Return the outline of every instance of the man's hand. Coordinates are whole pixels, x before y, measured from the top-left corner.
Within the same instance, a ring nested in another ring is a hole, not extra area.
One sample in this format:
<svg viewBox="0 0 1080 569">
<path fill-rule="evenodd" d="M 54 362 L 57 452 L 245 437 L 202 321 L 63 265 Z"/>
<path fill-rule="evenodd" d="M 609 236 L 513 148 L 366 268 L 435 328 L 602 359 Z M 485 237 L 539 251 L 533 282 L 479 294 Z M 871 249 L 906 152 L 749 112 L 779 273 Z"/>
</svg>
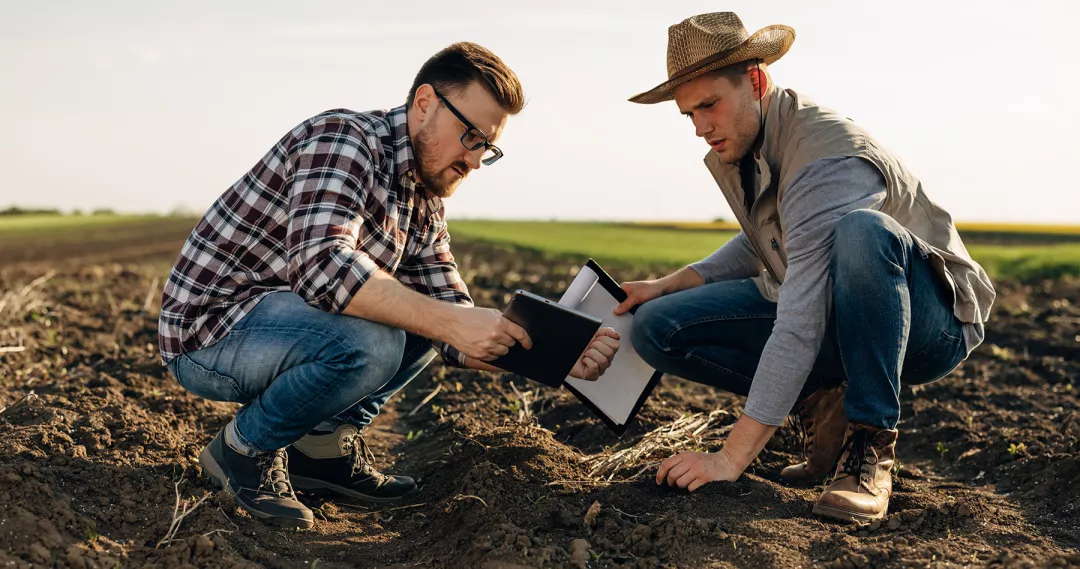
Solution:
<svg viewBox="0 0 1080 569">
<path fill-rule="evenodd" d="M 606 371 L 619 347 L 619 334 L 609 326 L 598 330 L 591 343 L 582 354 L 569 374 L 573 377 L 589 381 L 595 381 Z"/>
<path fill-rule="evenodd" d="M 518 342 L 527 349 L 531 349 L 533 344 L 531 339 L 523 328 L 503 317 L 499 310 L 473 307 L 458 307 L 447 339 L 448 343 L 468 356 L 481 361 L 491 361 L 505 354 Z"/>
<path fill-rule="evenodd" d="M 722 449 L 716 453 L 708 453 L 684 451 L 665 460 L 660 466 L 656 476 L 658 486 L 666 482 L 669 486 L 675 486 L 688 489 L 691 493 L 704 484 L 715 481 L 734 481 L 740 476 L 741 470 L 736 468 L 726 451 Z"/>
<path fill-rule="evenodd" d="M 759 453 L 778 428 L 763 424 L 744 413 L 736 423 L 726 440 L 723 448 L 717 453 L 683 452 L 667 459 L 661 464 L 656 477 L 657 484 L 663 484 L 666 480 L 669 485 L 685 488 L 692 492 L 705 483 L 716 481 L 735 481 Z"/>
<path fill-rule="evenodd" d="M 689 267 L 685 267 L 677 272 L 657 280 L 647 281 L 637 281 L 625 283 L 620 287 L 628 294 L 628 298 L 617 306 L 614 310 L 614 314 L 619 315 L 626 313 L 633 307 L 667 294 L 673 293 L 703 285 L 704 281 L 697 271 Z"/>
<path fill-rule="evenodd" d="M 624 283 L 620 286 L 628 295 L 627 299 L 620 303 L 614 310 L 614 314 L 620 315 L 625 313 L 635 306 L 662 296 L 665 292 L 664 288 L 666 283 L 661 279 L 660 280 L 644 281 L 636 281 Z"/>
</svg>

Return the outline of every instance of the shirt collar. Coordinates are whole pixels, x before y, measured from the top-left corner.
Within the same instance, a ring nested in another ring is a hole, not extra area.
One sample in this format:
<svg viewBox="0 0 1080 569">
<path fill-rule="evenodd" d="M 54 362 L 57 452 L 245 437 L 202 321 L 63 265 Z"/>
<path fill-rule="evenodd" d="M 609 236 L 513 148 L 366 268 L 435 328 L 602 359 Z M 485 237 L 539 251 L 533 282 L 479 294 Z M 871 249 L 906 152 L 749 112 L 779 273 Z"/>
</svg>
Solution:
<svg viewBox="0 0 1080 569">
<path fill-rule="evenodd" d="M 764 118 L 762 132 L 763 138 L 762 143 L 757 153 L 759 157 L 764 159 L 770 169 L 775 169 L 781 160 L 777 154 L 780 148 L 779 139 L 780 134 L 781 104 L 782 91 L 777 85 L 770 85 L 768 94 L 770 99 L 768 107 L 764 109 Z"/>
<path fill-rule="evenodd" d="M 431 212 L 435 212 L 442 208 L 442 202 L 440 198 L 429 193 L 419 181 L 419 162 L 415 153 L 408 131 L 407 106 L 403 105 L 390 110 L 386 115 L 390 126 L 395 166 L 399 176 L 399 182 L 404 188 L 418 193 L 423 199 Z"/>
</svg>

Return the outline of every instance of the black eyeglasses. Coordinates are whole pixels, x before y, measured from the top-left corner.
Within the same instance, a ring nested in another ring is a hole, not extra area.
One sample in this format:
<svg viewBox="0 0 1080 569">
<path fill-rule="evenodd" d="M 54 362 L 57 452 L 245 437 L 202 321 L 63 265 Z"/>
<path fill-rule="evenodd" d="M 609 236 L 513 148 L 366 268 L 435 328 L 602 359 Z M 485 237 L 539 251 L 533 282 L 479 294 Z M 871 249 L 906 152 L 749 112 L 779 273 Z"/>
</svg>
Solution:
<svg viewBox="0 0 1080 569">
<path fill-rule="evenodd" d="M 503 156 L 503 152 L 496 146 L 490 143 L 486 134 L 481 130 L 473 125 L 441 94 L 437 91 L 434 91 L 436 95 L 446 106 L 467 128 L 466 132 L 461 136 L 460 140 L 462 144 L 467 150 L 472 151 L 484 147 L 486 150 L 481 159 L 482 164 L 490 166 Z"/>
</svg>

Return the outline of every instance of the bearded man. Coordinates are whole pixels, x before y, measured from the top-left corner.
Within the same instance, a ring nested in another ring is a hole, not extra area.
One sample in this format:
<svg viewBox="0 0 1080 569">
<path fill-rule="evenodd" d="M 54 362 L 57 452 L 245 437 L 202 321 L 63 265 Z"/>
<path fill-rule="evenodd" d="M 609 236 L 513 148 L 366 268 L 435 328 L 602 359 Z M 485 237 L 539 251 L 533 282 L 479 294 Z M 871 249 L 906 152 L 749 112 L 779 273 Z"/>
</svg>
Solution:
<svg viewBox="0 0 1080 569">
<path fill-rule="evenodd" d="M 404 105 L 388 111 L 331 110 L 308 119 L 286 134 L 262 159 L 212 205 L 187 240 L 165 286 L 159 328 L 161 359 L 183 388 L 204 398 L 243 404 L 232 419 L 200 454 L 201 468 L 253 516 L 276 525 L 306 528 L 312 525 L 312 512 L 295 498 L 294 487 L 371 503 L 391 503 L 415 491 L 413 478 L 379 473 L 361 433 L 388 400 L 432 361 L 437 348 L 448 365 L 499 372 L 488 363 L 519 343 L 527 349 L 533 344 L 526 331 L 492 309 L 474 307 L 451 252 L 444 203 L 471 171 L 494 163 L 504 155 L 495 144 L 509 118 L 526 104 L 519 79 L 495 54 L 473 43 L 456 43 L 429 58 L 417 74 Z M 593 381 L 610 365 L 619 337 L 611 328 L 601 328 L 570 374 Z"/>
</svg>

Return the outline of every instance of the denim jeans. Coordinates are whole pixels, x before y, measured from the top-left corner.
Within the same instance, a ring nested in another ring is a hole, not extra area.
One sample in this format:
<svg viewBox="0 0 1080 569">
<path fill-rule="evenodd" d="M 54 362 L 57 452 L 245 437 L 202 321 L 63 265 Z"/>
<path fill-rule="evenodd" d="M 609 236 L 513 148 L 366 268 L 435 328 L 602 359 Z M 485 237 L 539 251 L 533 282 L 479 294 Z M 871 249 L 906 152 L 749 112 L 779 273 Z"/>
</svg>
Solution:
<svg viewBox="0 0 1080 569">
<path fill-rule="evenodd" d="M 830 272 L 833 283 L 833 311 L 821 349 L 801 393 L 800 400 L 821 386 L 848 381 L 844 405 L 849 420 L 881 428 L 894 428 L 899 420 L 901 379 L 910 385 L 931 382 L 951 372 L 967 354 L 961 322 L 953 315 L 953 293 L 907 230 L 893 219 L 875 212 L 858 216 L 834 242 Z M 746 396 L 749 392 L 758 362 L 776 318 L 776 304 L 764 298 L 750 279 L 711 283 L 646 302 L 636 313 L 632 342 L 643 359 L 660 371 Z"/>
<path fill-rule="evenodd" d="M 234 421 L 244 443 L 262 452 L 279 449 L 297 440 L 324 421 L 338 424 L 347 423 L 363 428 L 371 422 L 385 402 L 424 369 L 436 355 L 428 340 L 385 325 L 345 315 L 332 314 L 308 305 L 293 292 L 276 292 L 266 295 L 224 338 L 205 348 L 181 355 L 169 362 L 168 367 L 183 388 L 206 399 L 242 403 Z"/>
</svg>

